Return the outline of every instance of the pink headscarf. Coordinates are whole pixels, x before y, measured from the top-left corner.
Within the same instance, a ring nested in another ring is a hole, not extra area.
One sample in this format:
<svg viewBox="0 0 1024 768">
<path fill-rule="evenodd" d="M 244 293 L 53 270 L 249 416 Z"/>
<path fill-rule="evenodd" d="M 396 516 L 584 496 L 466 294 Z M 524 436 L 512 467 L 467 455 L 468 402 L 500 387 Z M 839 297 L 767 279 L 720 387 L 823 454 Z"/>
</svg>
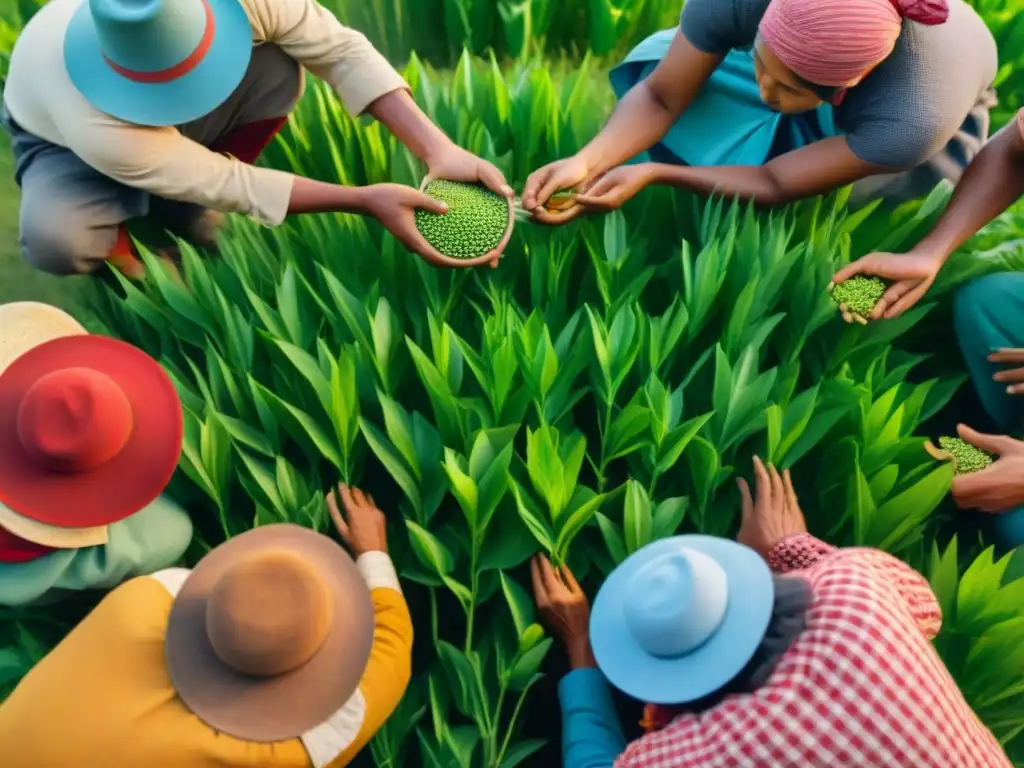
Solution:
<svg viewBox="0 0 1024 768">
<path fill-rule="evenodd" d="M 946 22 L 949 12 L 947 0 L 771 0 L 760 25 L 760 35 L 778 59 L 796 74 L 815 85 L 845 88 L 853 86 L 870 70 L 890 54 L 901 32 L 903 18 L 927 25 L 936 25 Z"/>
</svg>

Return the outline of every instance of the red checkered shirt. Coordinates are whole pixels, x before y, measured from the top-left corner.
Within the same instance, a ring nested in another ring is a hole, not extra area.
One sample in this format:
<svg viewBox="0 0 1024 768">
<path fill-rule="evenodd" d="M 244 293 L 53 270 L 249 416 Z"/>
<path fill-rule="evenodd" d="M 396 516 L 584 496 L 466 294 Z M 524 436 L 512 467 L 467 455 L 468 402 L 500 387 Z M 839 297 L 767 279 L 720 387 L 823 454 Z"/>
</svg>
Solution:
<svg viewBox="0 0 1024 768">
<path fill-rule="evenodd" d="M 880 550 L 861 548 L 836 549 L 806 534 L 785 539 L 768 556 L 774 571 L 799 575 L 810 583 L 813 595 L 805 629 L 784 655 L 764 686 L 750 694 L 731 696 L 700 714 L 682 714 L 662 729 L 633 742 L 615 762 L 615 768 L 1009 768 L 1011 764 L 997 741 L 972 711 L 931 644 L 941 625 L 940 609 L 928 582 L 909 566 Z"/>
</svg>

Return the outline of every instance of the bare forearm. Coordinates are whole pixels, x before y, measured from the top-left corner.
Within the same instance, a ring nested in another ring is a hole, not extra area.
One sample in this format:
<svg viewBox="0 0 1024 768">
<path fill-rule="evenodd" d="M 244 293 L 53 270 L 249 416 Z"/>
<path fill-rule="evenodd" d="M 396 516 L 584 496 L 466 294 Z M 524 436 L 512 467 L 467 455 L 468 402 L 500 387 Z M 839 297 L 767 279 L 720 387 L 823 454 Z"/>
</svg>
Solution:
<svg viewBox="0 0 1024 768">
<path fill-rule="evenodd" d="M 405 146 L 422 161 L 429 164 L 431 158 L 451 145 L 451 141 L 443 131 L 431 121 L 427 115 L 421 110 L 407 90 L 402 89 L 386 94 L 370 104 L 368 111 L 377 121 L 381 123 Z"/>
<path fill-rule="evenodd" d="M 591 174 L 595 176 L 619 165 L 654 145 L 663 138 L 677 118 L 676 114 L 656 96 L 646 82 L 640 82 L 629 91 L 618 104 L 606 125 L 597 136 L 579 152 L 584 157 Z"/>
<path fill-rule="evenodd" d="M 293 185 L 287 215 L 336 212 L 362 213 L 365 209 L 365 187 L 352 187 L 322 182 L 297 176 Z"/>
<path fill-rule="evenodd" d="M 716 194 L 729 198 L 738 197 L 743 200 L 751 200 L 766 205 L 780 205 L 790 200 L 773 175 L 762 166 L 677 166 L 665 164 L 652 164 L 652 183 L 680 187 L 705 195 Z"/>
<path fill-rule="evenodd" d="M 1017 200 L 1024 192 L 1024 142 L 1016 119 L 993 137 L 982 149 L 967 169 L 957 185 L 949 205 L 931 232 L 922 239 L 915 250 L 937 253 L 944 259 Z"/>
</svg>

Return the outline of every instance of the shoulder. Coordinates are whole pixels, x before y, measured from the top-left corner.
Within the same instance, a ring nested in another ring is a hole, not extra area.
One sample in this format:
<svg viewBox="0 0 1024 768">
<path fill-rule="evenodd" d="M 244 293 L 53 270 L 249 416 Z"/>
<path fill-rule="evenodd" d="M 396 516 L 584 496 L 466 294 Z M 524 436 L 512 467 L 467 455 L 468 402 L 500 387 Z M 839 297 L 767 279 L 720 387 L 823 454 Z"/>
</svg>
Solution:
<svg viewBox="0 0 1024 768">
<path fill-rule="evenodd" d="M 733 49 L 751 45 L 756 37 L 758 26 L 770 0 L 688 0 L 684 3 L 680 20 L 682 33 L 690 43 L 706 53 L 724 54 Z"/>
<path fill-rule="evenodd" d="M 946 24 L 930 27 L 914 24 L 907 25 L 892 54 L 859 86 L 851 91 L 836 115 L 853 152 L 866 162 L 896 169 L 909 169 L 924 163 L 941 150 L 954 136 L 995 78 L 998 68 L 995 42 L 986 26 L 971 8 L 959 0 L 950 3 L 951 17 Z"/>
</svg>

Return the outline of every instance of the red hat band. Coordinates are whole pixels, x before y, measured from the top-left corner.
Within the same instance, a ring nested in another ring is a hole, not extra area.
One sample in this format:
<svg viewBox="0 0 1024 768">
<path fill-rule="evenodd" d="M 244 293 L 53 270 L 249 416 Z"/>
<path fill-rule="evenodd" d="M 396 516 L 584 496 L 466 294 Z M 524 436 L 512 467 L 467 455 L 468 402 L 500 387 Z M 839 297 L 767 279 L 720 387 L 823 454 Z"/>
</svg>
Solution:
<svg viewBox="0 0 1024 768">
<path fill-rule="evenodd" d="M 134 420 L 130 402 L 121 387 L 109 376 L 90 368 L 75 367 L 54 371 L 39 378 L 26 392 L 19 405 L 16 418 L 17 435 L 27 456 L 42 469 L 54 472 L 73 474 L 92 470 L 110 461 L 122 451 L 132 434 Z"/>
</svg>

